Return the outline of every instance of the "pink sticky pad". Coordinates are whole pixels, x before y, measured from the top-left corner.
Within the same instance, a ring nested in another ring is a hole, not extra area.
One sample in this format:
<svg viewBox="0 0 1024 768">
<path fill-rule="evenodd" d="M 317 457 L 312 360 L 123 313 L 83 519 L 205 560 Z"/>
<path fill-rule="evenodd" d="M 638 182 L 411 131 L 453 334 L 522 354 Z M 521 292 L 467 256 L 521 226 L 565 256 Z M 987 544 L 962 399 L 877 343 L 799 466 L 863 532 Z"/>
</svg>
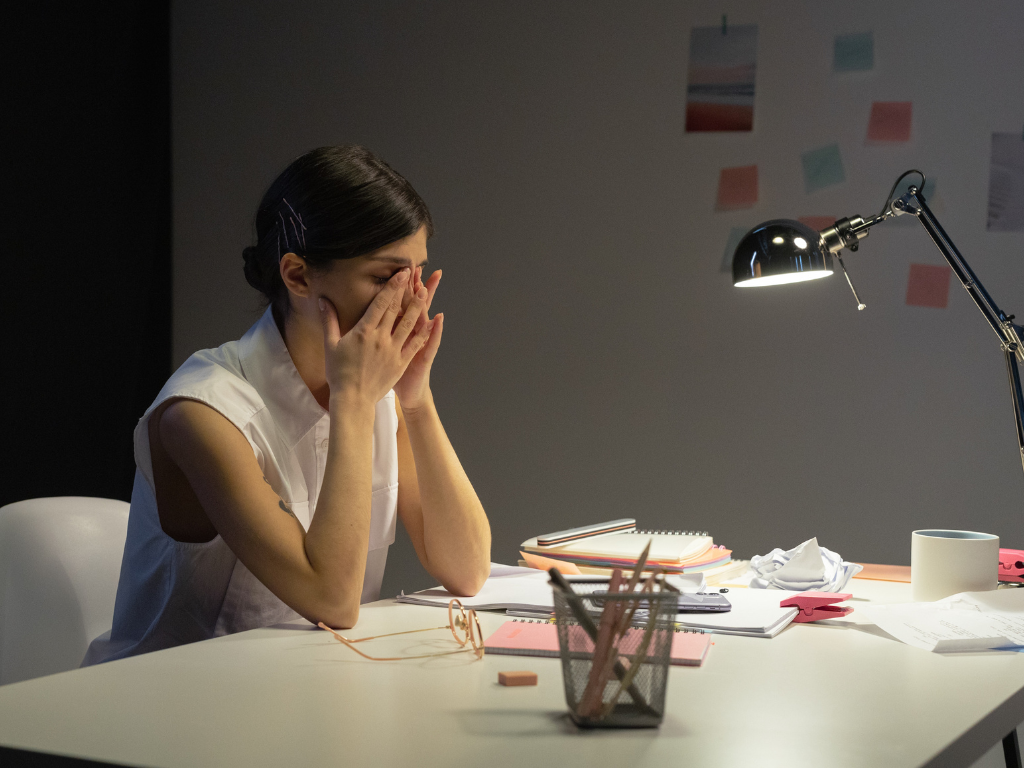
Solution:
<svg viewBox="0 0 1024 768">
<path fill-rule="evenodd" d="M 951 269 L 946 266 L 939 266 L 919 264 L 911 264 L 910 268 L 906 298 L 906 305 L 939 308 L 947 308 Z"/>
<path fill-rule="evenodd" d="M 726 168 L 721 169 L 716 204 L 716 210 L 734 210 L 752 207 L 757 203 L 758 195 L 758 174 L 756 165 Z"/>
<path fill-rule="evenodd" d="M 816 231 L 820 231 L 834 225 L 836 218 L 831 216 L 806 216 L 798 218 L 798 221 L 807 225 Z"/>
<path fill-rule="evenodd" d="M 867 136 L 868 142 L 905 142 L 910 140 L 912 117 L 912 102 L 873 102 L 870 115 Z"/>
</svg>

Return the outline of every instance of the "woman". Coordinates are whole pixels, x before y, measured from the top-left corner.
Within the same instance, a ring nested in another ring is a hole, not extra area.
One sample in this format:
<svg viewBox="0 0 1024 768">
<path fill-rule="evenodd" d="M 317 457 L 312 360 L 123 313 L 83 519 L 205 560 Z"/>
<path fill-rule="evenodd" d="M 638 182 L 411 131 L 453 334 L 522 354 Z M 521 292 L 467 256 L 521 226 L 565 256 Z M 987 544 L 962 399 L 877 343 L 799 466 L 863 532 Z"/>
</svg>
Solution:
<svg viewBox="0 0 1024 768">
<path fill-rule="evenodd" d="M 195 353 L 169 380 L 134 432 L 137 469 L 112 630 L 92 643 L 83 664 L 101 662 L 288 620 L 296 615 L 342 629 L 355 625 L 361 603 L 377 599 L 397 516 L 401 519 L 426 570 L 454 594 L 471 595 L 480 589 L 489 572 L 490 534 L 487 517 L 445 434 L 431 396 L 429 374 L 443 334 L 443 316 L 427 314 L 442 274 L 438 271 L 422 282 L 432 224 L 427 206 L 404 178 L 363 147 L 343 146 L 315 149 L 293 162 L 269 188 L 255 217 L 257 244 L 244 250 L 246 279 L 270 302 L 265 314 L 239 341 Z"/>
</svg>

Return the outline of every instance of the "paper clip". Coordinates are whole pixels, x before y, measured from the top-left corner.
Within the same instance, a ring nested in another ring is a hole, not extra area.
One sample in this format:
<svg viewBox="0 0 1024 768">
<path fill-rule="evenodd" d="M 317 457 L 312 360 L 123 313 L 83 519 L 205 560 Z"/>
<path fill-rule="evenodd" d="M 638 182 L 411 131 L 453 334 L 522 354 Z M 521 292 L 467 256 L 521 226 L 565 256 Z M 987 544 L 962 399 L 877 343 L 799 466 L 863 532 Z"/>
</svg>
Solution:
<svg viewBox="0 0 1024 768">
<path fill-rule="evenodd" d="M 816 591 L 809 591 L 795 595 L 780 602 L 780 607 L 796 607 L 800 610 L 793 620 L 793 623 L 812 622 L 824 619 L 838 618 L 852 613 L 854 609 L 850 606 L 838 606 L 832 604 L 846 601 L 852 597 L 852 593 L 835 593 Z"/>
</svg>

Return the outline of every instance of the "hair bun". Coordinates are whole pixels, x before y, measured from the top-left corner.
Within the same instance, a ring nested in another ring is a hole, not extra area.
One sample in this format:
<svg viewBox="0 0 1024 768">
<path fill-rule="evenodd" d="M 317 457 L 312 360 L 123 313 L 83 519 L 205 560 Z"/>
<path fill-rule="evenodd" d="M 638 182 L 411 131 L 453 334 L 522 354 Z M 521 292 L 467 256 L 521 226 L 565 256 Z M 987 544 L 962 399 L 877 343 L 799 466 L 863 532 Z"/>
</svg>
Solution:
<svg viewBox="0 0 1024 768">
<path fill-rule="evenodd" d="M 254 288 L 262 292 L 265 290 L 265 281 L 263 277 L 258 258 L 257 249 L 255 246 L 250 246 L 243 249 L 242 253 L 244 261 L 244 268 L 243 272 L 247 282 Z"/>
</svg>

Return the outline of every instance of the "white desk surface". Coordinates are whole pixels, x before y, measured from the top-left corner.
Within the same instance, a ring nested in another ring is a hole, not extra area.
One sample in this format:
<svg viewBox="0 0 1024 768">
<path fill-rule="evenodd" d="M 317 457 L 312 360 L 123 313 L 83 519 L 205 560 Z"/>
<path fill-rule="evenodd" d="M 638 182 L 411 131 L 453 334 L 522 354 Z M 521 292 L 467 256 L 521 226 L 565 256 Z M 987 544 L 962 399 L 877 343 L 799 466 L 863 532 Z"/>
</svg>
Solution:
<svg viewBox="0 0 1024 768">
<path fill-rule="evenodd" d="M 277 628 L 256 630 L 98 666 L 0 687 L 0 745 L 133 765 L 156 766 L 218 765 L 517 766 L 534 761 L 561 766 L 968 766 L 1024 719 L 1024 654 L 1005 651 L 944 657 L 900 644 L 859 621 L 857 611 L 831 625 L 791 625 L 774 640 L 718 635 L 702 668 L 671 667 L 666 720 L 659 730 L 577 730 L 566 717 L 559 659 L 493 656 L 476 661 L 471 654 L 400 662 L 367 662 L 320 630 Z M 447 623 L 446 611 L 382 601 L 364 606 L 354 637 Z M 378 655 L 446 648 L 452 644 L 440 630 L 374 643 Z M 890 602 L 909 601 L 909 585 L 853 580 L 854 598 Z M 541 681 L 538 687 L 503 688 L 496 683 L 499 670 L 536 670 Z M 486 635 L 506 620 L 501 614 L 480 614 Z"/>
</svg>

